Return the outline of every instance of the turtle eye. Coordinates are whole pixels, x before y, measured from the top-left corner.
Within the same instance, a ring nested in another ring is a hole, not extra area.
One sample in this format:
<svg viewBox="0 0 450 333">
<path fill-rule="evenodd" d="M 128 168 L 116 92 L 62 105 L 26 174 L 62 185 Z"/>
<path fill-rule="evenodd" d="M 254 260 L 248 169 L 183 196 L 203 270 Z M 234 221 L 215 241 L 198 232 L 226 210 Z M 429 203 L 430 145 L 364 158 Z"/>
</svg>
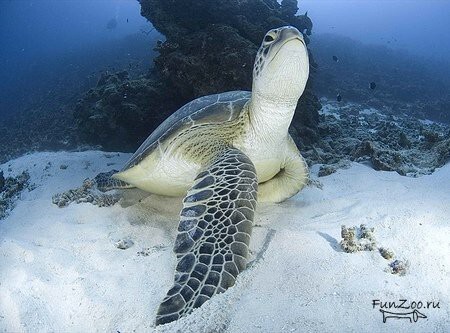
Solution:
<svg viewBox="0 0 450 333">
<path fill-rule="evenodd" d="M 264 42 L 265 42 L 269 43 L 274 41 L 274 39 L 275 39 L 272 35 L 268 34 L 264 37 Z"/>
</svg>

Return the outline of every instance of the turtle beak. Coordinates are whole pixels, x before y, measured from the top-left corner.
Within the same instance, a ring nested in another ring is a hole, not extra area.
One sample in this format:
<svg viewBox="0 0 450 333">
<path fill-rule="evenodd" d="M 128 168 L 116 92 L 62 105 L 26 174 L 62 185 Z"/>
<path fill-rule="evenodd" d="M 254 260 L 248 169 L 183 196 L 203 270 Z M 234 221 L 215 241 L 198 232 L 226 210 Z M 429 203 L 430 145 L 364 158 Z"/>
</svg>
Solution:
<svg viewBox="0 0 450 333">
<path fill-rule="evenodd" d="M 306 48 L 306 45 L 304 41 L 303 36 L 299 31 L 299 30 L 294 27 L 290 26 L 285 26 L 280 32 L 280 34 L 277 39 L 271 46 L 271 50 L 273 50 L 273 55 L 272 59 L 275 58 L 284 45 L 292 41 L 299 41 L 302 45 L 302 47 Z"/>
<path fill-rule="evenodd" d="M 286 26 L 281 32 L 279 38 L 280 43 L 281 41 L 281 45 L 283 45 L 288 42 L 292 40 L 299 40 L 304 46 L 305 44 L 303 36 L 299 30 L 294 27 L 290 26 Z"/>
</svg>

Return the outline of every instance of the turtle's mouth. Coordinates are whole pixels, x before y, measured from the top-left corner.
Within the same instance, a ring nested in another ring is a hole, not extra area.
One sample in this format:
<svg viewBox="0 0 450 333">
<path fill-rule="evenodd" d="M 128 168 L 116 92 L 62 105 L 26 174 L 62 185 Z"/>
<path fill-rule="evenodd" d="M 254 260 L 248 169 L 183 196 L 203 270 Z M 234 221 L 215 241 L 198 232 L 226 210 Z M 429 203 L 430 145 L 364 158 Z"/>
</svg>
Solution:
<svg viewBox="0 0 450 333">
<path fill-rule="evenodd" d="M 298 41 L 304 46 L 302 47 L 306 47 L 304 40 L 303 40 L 298 36 L 293 36 L 289 38 L 288 38 L 282 42 L 280 46 L 278 48 L 276 52 L 272 58 L 272 60 L 275 59 L 278 54 L 283 48 L 286 44 L 291 42 L 294 41 Z"/>
<path fill-rule="evenodd" d="M 280 45 L 280 49 L 286 44 L 290 42 L 295 40 L 299 41 L 305 46 L 306 46 L 304 40 L 298 36 L 293 36 L 289 38 L 288 38 L 282 42 L 281 47 Z"/>
</svg>

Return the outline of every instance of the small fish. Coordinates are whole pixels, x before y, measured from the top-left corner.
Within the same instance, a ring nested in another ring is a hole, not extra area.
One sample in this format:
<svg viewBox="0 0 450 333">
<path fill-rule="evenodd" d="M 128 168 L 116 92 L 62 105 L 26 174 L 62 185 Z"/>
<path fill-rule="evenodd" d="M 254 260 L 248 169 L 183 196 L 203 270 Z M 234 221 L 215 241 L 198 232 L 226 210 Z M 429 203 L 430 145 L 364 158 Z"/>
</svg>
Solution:
<svg viewBox="0 0 450 333">
<path fill-rule="evenodd" d="M 112 31 L 113 30 L 117 27 L 117 20 L 115 18 L 111 18 L 113 19 L 110 19 L 107 23 L 106 27 L 107 29 Z"/>
<path fill-rule="evenodd" d="M 338 62 L 340 60 L 336 57 L 338 56 L 333 55 L 332 58 L 335 62 Z"/>
<path fill-rule="evenodd" d="M 126 21 L 127 21 L 128 24 L 129 20 L 128 17 Z"/>
<path fill-rule="evenodd" d="M 376 88 L 376 83 L 374 82 L 370 82 L 370 89 L 372 89 L 372 90 Z"/>
<path fill-rule="evenodd" d="M 342 101 L 342 96 L 338 93 L 336 97 L 337 101 L 340 102 Z"/>
</svg>

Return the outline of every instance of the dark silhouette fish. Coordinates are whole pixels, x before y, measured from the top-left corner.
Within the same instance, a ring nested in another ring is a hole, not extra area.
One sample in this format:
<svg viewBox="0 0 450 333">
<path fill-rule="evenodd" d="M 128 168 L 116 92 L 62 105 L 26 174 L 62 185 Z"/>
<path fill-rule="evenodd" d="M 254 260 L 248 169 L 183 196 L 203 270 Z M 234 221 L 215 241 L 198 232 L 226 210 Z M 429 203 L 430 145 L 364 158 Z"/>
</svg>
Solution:
<svg viewBox="0 0 450 333">
<path fill-rule="evenodd" d="M 107 29 L 110 30 L 114 30 L 117 26 L 117 20 L 114 18 L 113 18 L 109 20 L 106 26 Z"/>
<path fill-rule="evenodd" d="M 372 89 L 372 90 L 376 88 L 376 83 L 374 82 L 370 82 L 370 89 Z"/>
<path fill-rule="evenodd" d="M 338 56 L 333 55 L 332 58 L 335 62 L 338 62 L 340 60 L 336 57 Z"/>
<path fill-rule="evenodd" d="M 337 101 L 340 102 L 342 101 L 342 96 L 338 93 L 336 97 Z"/>
</svg>

